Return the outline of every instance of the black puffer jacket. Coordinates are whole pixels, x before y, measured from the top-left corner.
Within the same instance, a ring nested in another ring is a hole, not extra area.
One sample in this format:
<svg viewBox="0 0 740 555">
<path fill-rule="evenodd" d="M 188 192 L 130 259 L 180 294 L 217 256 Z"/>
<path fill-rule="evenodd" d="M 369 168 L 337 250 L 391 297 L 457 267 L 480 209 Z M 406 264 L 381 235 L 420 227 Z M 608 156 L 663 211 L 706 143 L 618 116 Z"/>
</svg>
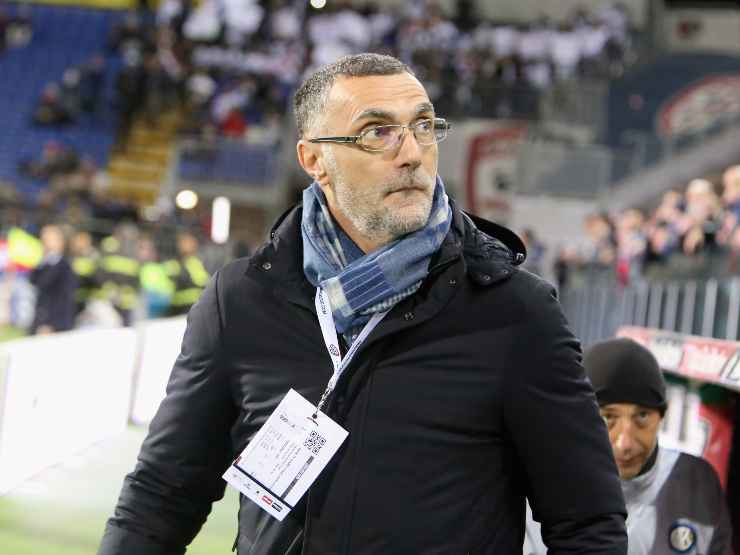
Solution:
<svg viewBox="0 0 740 555">
<path fill-rule="evenodd" d="M 625 507 L 605 428 L 580 365 L 580 346 L 567 327 L 550 285 L 515 266 L 525 255 L 520 241 L 509 231 L 484 221 L 472 221 L 454 208 L 453 227 L 431 264 L 431 271 L 419 292 L 398 304 L 374 330 L 346 370 L 328 404 L 327 412 L 349 431 L 349 438 L 298 506 L 281 524 L 243 498 L 239 513 L 238 555 L 346 555 L 521 554 L 524 529 L 525 495 L 529 498 L 553 553 L 626 554 Z M 167 555 L 182 553 L 202 525 L 212 502 L 224 494 L 222 474 L 236 454 L 244 448 L 291 386 L 315 404 L 333 370 L 314 314 L 314 290 L 303 276 L 299 209 L 295 210 L 272 232 L 272 239 L 250 259 L 241 259 L 220 270 L 189 315 L 187 331 L 168 386 L 168 394 L 152 424 L 134 472 L 127 477 L 114 516 L 109 522 L 99 554 Z"/>
</svg>

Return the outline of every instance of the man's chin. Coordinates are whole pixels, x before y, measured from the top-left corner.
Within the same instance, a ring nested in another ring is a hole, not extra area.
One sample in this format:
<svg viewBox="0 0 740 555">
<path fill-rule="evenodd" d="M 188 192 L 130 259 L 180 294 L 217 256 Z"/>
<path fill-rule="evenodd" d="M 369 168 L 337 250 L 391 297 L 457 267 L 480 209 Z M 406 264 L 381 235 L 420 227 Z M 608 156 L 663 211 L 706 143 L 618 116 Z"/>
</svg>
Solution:
<svg viewBox="0 0 740 555">
<path fill-rule="evenodd" d="M 641 469 L 641 465 L 637 464 L 635 465 L 623 466 L 619 466 L 618 471 L 619 469 L 619 474 L 621 479 L 626 480 L 632 479 L 638 475 Z"/>
<path fill-rule="evenodd" d="M 392 227 L 393 229 L 393 234 L 395 238 L 410 234 L 423 228 L 428 220 L 428 214 L 422 214 L 417 207 L 416 214 L 396 214 Z"/>
</svg>

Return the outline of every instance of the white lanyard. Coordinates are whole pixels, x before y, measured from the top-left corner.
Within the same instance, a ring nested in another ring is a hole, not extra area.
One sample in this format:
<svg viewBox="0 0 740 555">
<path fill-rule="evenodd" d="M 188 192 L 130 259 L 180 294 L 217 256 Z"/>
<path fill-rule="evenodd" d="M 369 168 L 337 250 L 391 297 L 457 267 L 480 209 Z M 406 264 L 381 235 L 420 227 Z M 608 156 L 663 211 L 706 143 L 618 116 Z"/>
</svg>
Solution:
<svg viewBox="0 0 740 555">
<path fill-rule="evenodd" d="M 390 310 L 375 313 L 367 323 L 352 344 L 346 355 L 342 358 L 336 330 L 329 300 L 320 287 L 316 291 L 315 304 L 317 313 L 323 337 L 334 367 L 334 371 L 318 404 L 316 412 L 320 411 L 329 395 L 334 389 L 341 375 L 349 364 L 361 345 L 364 341 Z"/>
</svg>

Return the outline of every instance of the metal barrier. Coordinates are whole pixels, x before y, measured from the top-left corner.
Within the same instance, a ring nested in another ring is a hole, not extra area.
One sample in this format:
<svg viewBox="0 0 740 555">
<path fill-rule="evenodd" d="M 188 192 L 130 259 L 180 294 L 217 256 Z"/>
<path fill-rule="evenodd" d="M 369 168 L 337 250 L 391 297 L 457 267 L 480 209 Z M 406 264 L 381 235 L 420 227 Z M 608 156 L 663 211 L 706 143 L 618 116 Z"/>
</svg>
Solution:
<svg viewBox="0 0 740 555">
<path fill-rule="evenodd" d="M 732 340 L 740 340 L 740 277 L 722 279 L 712 278 L 704 280 L 663 281 L 653 282 L 641 281 L 626 287 L 607 280 L 588 282 L 576 289 L 561 291 L 561 303 L 573 330 L 585 346 L 600 340 L 613 337 L 621 326 L 638 326 L 712 338 Z"/>
</svg>

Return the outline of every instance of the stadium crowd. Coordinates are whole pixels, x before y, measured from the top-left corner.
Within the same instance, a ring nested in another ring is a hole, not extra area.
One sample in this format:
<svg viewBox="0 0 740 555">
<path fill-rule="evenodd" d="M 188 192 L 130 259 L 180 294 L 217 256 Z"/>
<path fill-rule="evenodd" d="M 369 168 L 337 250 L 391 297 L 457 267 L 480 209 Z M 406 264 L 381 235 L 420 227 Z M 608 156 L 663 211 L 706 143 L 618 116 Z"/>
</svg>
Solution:
<svg viewBox="0 0 740 555">
<path fill-rule="evenodd" d="M 584 275 L 615 275 L 619 283 L 624 285 L 642 278 L 651 280 L 731 276 L 740 272 L 740 165 L 734 165 L 723 171 L 716 184 L 705 178 L 694 179 L 684 187 L 668 190 L 652 210 L 632 208 L 616 214 L 598 213 L 590 215 L 584 223 L 589 245 L 584 252 L 572 247 L 563 248 L 558 254 L 556 262 L 556 274 L 561 288 L 575 285 Z"/>
<path fill-rule="evenodd" d="M 223 263 L 209 248 L 213 246 L 195 229 L 143 225 L 130 222 L 117 225 L 109 235 L 73 225 L 68 221 L 57 219 L 38 224 L 24 219 L 24 211 L 5 208 L 3 212 L 3 225 L 0 231 L 0 339 L 27 334 L 48 333 L 82 327 L 129 325 L 141 319 L 185 314 L 196 301 L 215 267 Z"/>
<path fill-rule="evenodd" d="M 448 17 L 434 1 L 410 1 L 396 11 L 380 10 L 373 1 L 358 9 L 346 0 L 334 1 L 321 10 L 309 9 L 305 2 L 237 0 L 200 2 L 197 7 L 184 0 L 162 1 L 155 16 L 132 13 L 111 34 L 109 46 L 125 60 L 117 86 L 124 130 L 136 112 L 155 114 L 174 97 L 185 101 L 191 117 L 185 132 L 242 138 L 273 141 L 293 89 L 306 73 L 345 54 L 373 51 L 394 55 L 411 65 L 428 88 L 440 114 L 497 117 L 537 117 L 539 94 L 558 82 L 578 76 L 609 78 L 620 74 L 630 59 L 632 43 L 628 14 L 620 4 L 607 3 L 597 12 L 576 11 L 566 22 L 556 24 L 546 18 L 527 25 L 488 21 L 473 14 L 471 2 L 460 2 L 456 16 Z"/>
</svg>

